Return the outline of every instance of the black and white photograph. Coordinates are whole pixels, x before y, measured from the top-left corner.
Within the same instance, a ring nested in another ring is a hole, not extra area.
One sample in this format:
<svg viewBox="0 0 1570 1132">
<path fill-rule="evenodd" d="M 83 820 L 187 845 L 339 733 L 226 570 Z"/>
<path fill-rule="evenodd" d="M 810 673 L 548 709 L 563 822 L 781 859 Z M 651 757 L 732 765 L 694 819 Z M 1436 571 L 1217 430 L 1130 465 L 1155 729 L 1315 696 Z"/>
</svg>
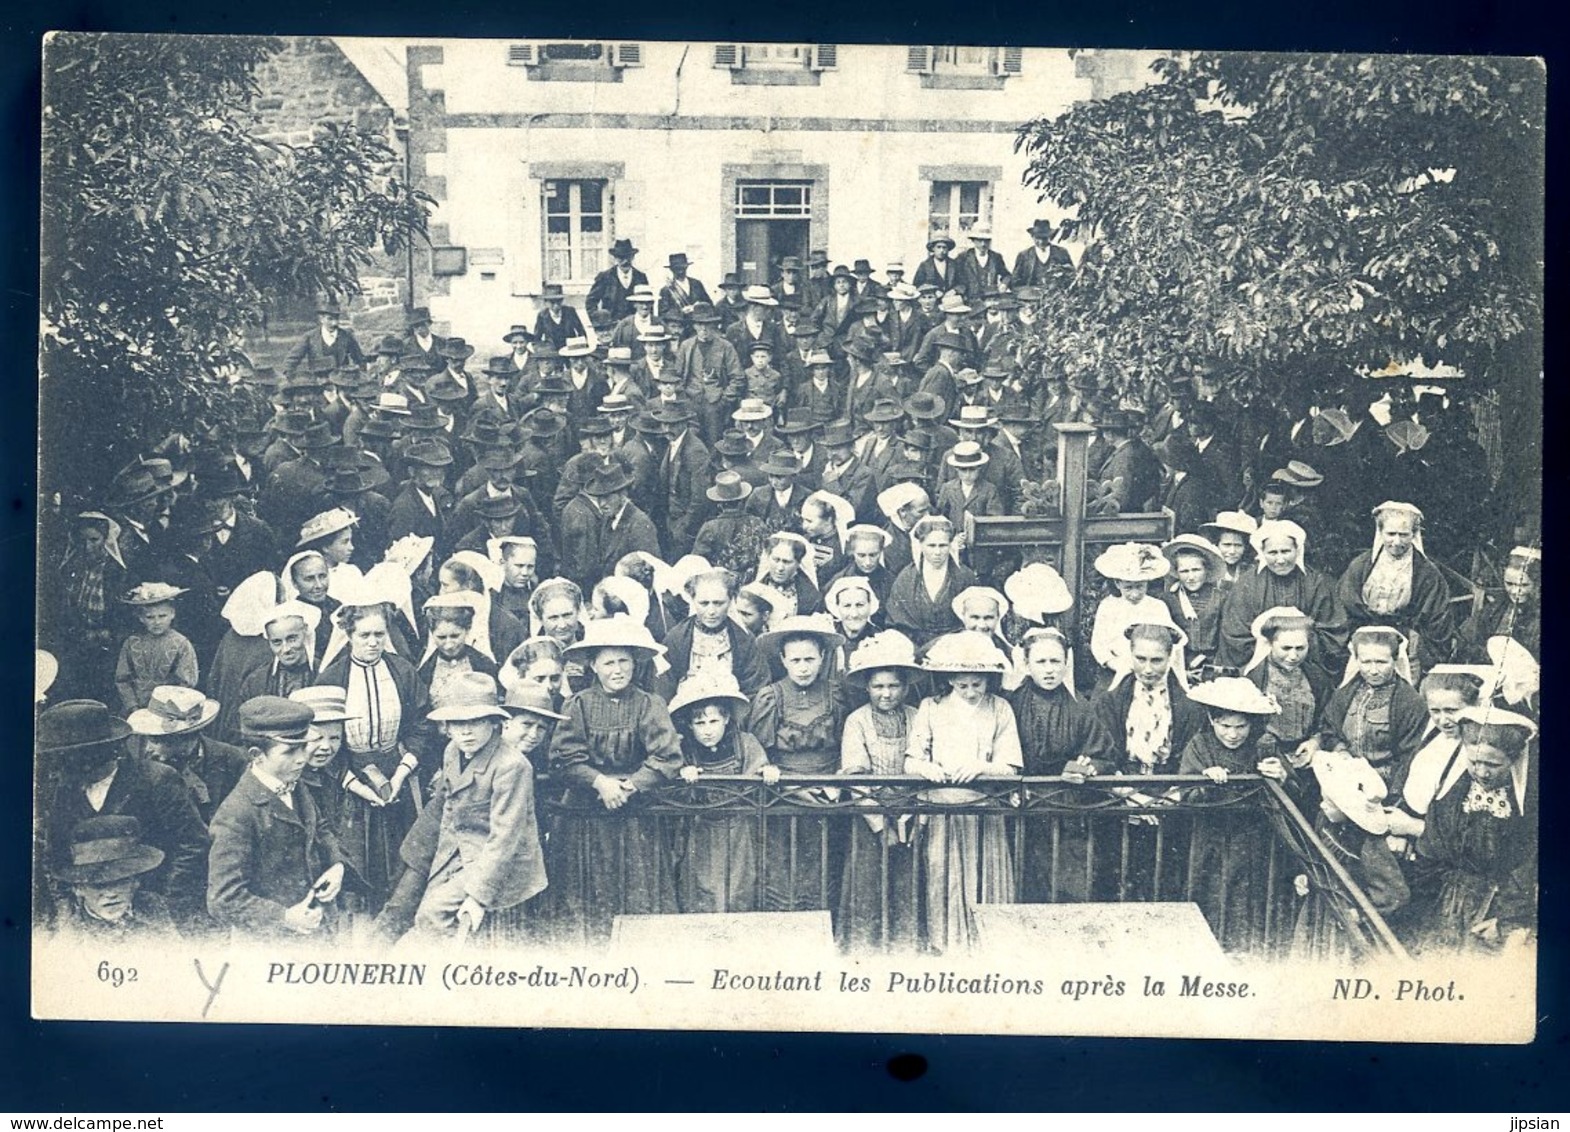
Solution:
<svg viewBox="0 0 1570 1132">
<path fill-rule="evenodd" d="M 54 33 L 43 53 L 32 1001 L 36 1018 L 1527 1043 L 1537 1026 L 1545 67 L 1533 58 L 990 46 Z"/>
</svg>

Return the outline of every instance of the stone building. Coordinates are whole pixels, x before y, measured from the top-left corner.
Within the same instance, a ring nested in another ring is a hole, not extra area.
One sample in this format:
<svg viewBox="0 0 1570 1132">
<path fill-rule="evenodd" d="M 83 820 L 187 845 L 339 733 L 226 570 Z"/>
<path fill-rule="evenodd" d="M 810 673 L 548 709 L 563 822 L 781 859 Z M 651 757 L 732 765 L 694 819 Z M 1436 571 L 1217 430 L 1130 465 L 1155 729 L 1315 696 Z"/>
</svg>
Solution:
<svg viewBox="0 0 1570 1132">
<path fill-rule="evenodd" d="M 659 287 L 670 253 L 685 252 L 695 276 L 711 286 L 730 270 L 750 281 L 770 281 L 781 256 L 825 248 L 834 264 L 868 258 L 879 274 L 891 259 L 915 272 L 930 228 L 947 228 L 959 236 L 977 222 L 993 226 L 996 248 L 1008 258 L 1029 242 L 1025 230 L 1038 215 L 1051 215 L 1019 181 L 1026 161 L 1013 150 L 1020 123 L 1146 82 L 1151 54 L 1000 47 L 546 41 L 314 39 L 294 41 L 265 79 L 267 106 L 281 132 L 317 111 L 387 125 L 404 145 L 412 181 L 440 202 L 431 223 L 432 248 L 415 250 L 404 268 L 403 291 L 432 309 L 440 330 L 489 344 L 512 322 L 532 320 L 542 282 L 559 282 L 581 300 L 614 238 L 629 237 L 640 249 L 638 263 Z"/>
</svg>

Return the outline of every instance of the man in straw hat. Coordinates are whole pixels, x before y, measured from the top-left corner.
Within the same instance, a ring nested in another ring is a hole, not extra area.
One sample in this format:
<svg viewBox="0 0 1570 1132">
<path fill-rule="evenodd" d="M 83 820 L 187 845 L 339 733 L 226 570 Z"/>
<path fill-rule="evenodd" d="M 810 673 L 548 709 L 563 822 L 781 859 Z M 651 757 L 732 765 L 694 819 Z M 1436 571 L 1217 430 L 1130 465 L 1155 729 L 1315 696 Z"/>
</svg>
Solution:
<svg viewBox="0 0 1570 1132">
<path fill-rule="evenodd" d="M 501 706 L 494 678 L 472 671 L 457 678 L 440 705 L 428 714 L 447 740 L 428 804 L 405 839 L 399 855 L 408 866 L 412 855 L 424 870 L 424 885 L 411 928 L 418 935 L 461 938 L 475 933 L 488 920 L 503 917 L 546 888 L 546 875 L 534 801 L 534 767 L 518 746 L 504 739 L 503 728 L 511 713 Z M 432 843 L 429 856 L 412 850 L 426 840 Z M 543 708 L 529 708 L 529 713 L 544 712 L 553 720 L 564 718 Z"/>
<path fill-rule="evenodd" d="M 331 909 L 341 887 L 345 859 L 334 831 L 329 828 L 309 791 L 299 787 L 312 739 L 314 711 L 309 705 L 273 696 L 259 696 L 240 706 L 239 725 L 251 764 L 213 817 L 207 896 L 208 911 L 219 924 L 240 935 L 264 937 L 321 935 L 334 927 Z"/>
<path fill-rule="evenodd" d="M 971 304 L 980 301 L 984 296 L 1008 289 L 1010 282 L 1010 272 L 1001 254 L 992 248 L 992 234 L 990 226 L 979 221 L 966 233 L 971 246 L 955 260 L 954 286 Z"/>
<path fill-rule="evenodd" d="M 35 747 L 42 766 L 54 771 L 55 785 L 39 817 L 46 858 L 57 868 L 70 865 L 73 833 L 82 822 L 98 816 L 135 817 L 148 844 L 162 852 L 162 863 L 144 877 L 145 888 L 162 896 L 178 923 L 199 923 L 206 870 L 207 830 L 178 772 L 161 763 L 128 755 L 123 745 L 132 728 L 112 716 L 104 703 L 88 700 L 63 700 L 45 709 L 37 718 Z"/>
<path fill-rule="evenodd" d="M 147 707 L 131 712 L 126 721 L 133 734 L 140 737 L 142 756 L 177 770 L 203 822 L 210 821 L 218 804 L 232 789 L 248 762 L 242 749 L 214 739 L 206 732 L 219 714 L 220 704 L 196 689 L 167 685 L 154 688 Z"/>
</svg>

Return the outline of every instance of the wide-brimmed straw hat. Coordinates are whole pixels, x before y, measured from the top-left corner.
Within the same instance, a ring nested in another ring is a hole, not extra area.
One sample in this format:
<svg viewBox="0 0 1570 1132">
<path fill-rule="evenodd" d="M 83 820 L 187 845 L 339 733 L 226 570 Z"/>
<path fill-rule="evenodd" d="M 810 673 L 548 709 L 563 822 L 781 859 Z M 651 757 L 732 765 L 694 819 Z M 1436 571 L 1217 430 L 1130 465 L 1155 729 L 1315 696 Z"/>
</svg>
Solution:
<svg viewBox="0 0 1570 1132">
<path fill-rule="evenodd" d="M 1274 699 L 1256 686 L 1252 680 L 1242 677 L 1222 677 L 1195 686 L 1189 689 L 1189 698 L 1195 702 L 1218 711 L 1248 715 L 1272 715 L 1280 713 L 1280 706 Z"/>
<path fill-rule="evenodd" d="M 1149 544 L 1129 542 L 1110 546 L 1095 559 L 1094 567 L 1098 573 L 1112 580 L 1134 582 L 1159 580 L 1169 572 L 1170 564 L 1158 548 Z"/>
<path fill-rule="evenodd" d="M 875 634 L 862 640 L 851 654 L 847 666 L 846 677 L 864 682 L 875 671 L 895 669 L 910 672 L 921 671 L 921 666 L 916 659 L 914 642 L 899 630 L 890 629 Z"/>
<path fill-rule="evenodd" d="M 210 699 L 198 690 L 180 686 L 164 685 L 152 689 L 147 707 L 131 711 L 126 721 L 133 733 L 146 736 L 171 736 L 192 733 L 209 725 L 216 717 L 220 709 L 218 701 Z"/>
<path fill-rule="evenodd" d="M 1389 819 L 1383 804 L 1387 791 L 1385 781 L 1366 759 L 1354 756 L 1343 750 L 1319 750 L 1313 756 L 1311 764 L 1324 798 L 1361 829 L 1372 834 L 1383 835 L 1389 831 Z"/>
<path fill-rule="evenodd" d="M 301 548 L 313 542 L 327 538 L 359 523 L 359 518 L 354 512 L 346 508 L 338 507 L 316 514 L 302 524 L 296 547 Z"/>
<path fill-rule="evenodd" d="M 668 705 L 669 714 L 674 715 L 683 709 L 697 707 L 710 702 L 726 701 L 732 704 L 746 705 L 750 702 L 739 686 L 733 673 L 702 673 L 688 676 L 680 682 Z"/>
<path fill-rule="evenodd" d="M 619 614 L 592 620 L 585 625 L 583 637 L 565 650 L 567 656 L 574 659 L 589 660 L 601 649 L 613 648 L 626 650 L 641 658 L 650 658 L 662 654 L 664 650 L 653 638 L 645 624 L 625 614 Z"/>
<path fill-rule="evenodd" d="M 990 674 L 1001 675 L 1009 669 L 1009 659 L 988 635 L 972 631 L 958 631 L 940 636 L 929 646 L 921 664 L 922 668 L 931 672 L 949 674 Z"/>
<path fill-rule="evenodd" d="M 1048 563 L 1038 562 L 1024 566 L 1004 581 L 1004 593 L 1012 603 L 1015 613 L 1029 620 L 1043 623 L 1046 616 L 1062 613 L 1073 607 L 1073 597 L 1060 573 Z"/>
<path fill-rule="evenodd" d="M 501 707 L 496 680 L 486 673 L 472 671 L 459 674 L 448 683 L 438 706 L 426 715 L 432 722 L 448 722 L 471 721 L 486 718 L 506 719 L 509 714 Z"/>
<path fill-rule="evenodd" d="M 1208 540 L 1198 535 L 1185 533 L 1178 535 L 1162 545 L 1161 550 L 1170 565 L 1172 572 L 1176 574 L 1178 555 L 1185 553 L 1198 555 L 1206 562 L 1206 581 L 1214 582 L 1225 573 L 1226 566 L 1218 548 Z"/>
<path fill-rule="evenodd" d="M 759 646 L 775 656 L 780 653 L 786 640 L 795 637 L 806 636 L 816 638 L 827 652 L 842 645 L 846 640 L 836 629 L 835 623 L 828 613 L 796 614 L 785 619 L 775 628 L 757 637 Z"/>
<path fill-rule="evenodd" d="M 1222 532 L 1229 532 L 1240 534 L 1246 539 L 1254 533 L 1258 526 L 1258 521 L 1244 511 L 1221 511 L 1209 522 L 1201 524 L 1199 528 L 1200 533 L 1206 535 L 1213 544 Z"/>
</svg>

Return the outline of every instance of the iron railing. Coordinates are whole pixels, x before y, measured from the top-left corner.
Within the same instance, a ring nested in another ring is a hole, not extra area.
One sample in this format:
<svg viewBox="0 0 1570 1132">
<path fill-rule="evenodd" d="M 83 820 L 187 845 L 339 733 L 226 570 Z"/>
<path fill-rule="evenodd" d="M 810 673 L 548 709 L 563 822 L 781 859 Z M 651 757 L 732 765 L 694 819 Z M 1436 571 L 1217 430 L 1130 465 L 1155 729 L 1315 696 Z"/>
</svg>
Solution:
<svg viewBox="0 0 1570 1132">
<path fill-rule="evenodd" d="M 1280 785 L 1257 775 L 1233 775 L 1222 785 L 1200 776 L 1105 776 L 1076 784 L 1059 777 L 985 778 L 955 788 L 912 777 L 783 775 L 776 785 L 755 776 L 705 775 L 694 783 L 671 782 L 612 812 L 591 799 L 565 799 L 542 783 L 550 889 L 540 911 L 555 932 L 583 938 L 604 937 L 615 914 L 828 909 L 842 947 L 926 948 L 931 941 L 925 911 L 933 885 L 962 884 L 974 893 L 986 890 L 987 876 L 950 877 L 944 870 L 976 868 L 1007 885 L 985 897 L 992 903 L 1195 901 L 1227 951 L 1293 959 L 1405 954 L 1400 943 L 1364 893 Z M 939 833 L 982 848 L 945 859 L 935 849 Z M 1009 867 L 991 870 L 977 858 L 1002 852 Z M 868 817 L 901 832 L 884 835 Z"/>
</svg>

